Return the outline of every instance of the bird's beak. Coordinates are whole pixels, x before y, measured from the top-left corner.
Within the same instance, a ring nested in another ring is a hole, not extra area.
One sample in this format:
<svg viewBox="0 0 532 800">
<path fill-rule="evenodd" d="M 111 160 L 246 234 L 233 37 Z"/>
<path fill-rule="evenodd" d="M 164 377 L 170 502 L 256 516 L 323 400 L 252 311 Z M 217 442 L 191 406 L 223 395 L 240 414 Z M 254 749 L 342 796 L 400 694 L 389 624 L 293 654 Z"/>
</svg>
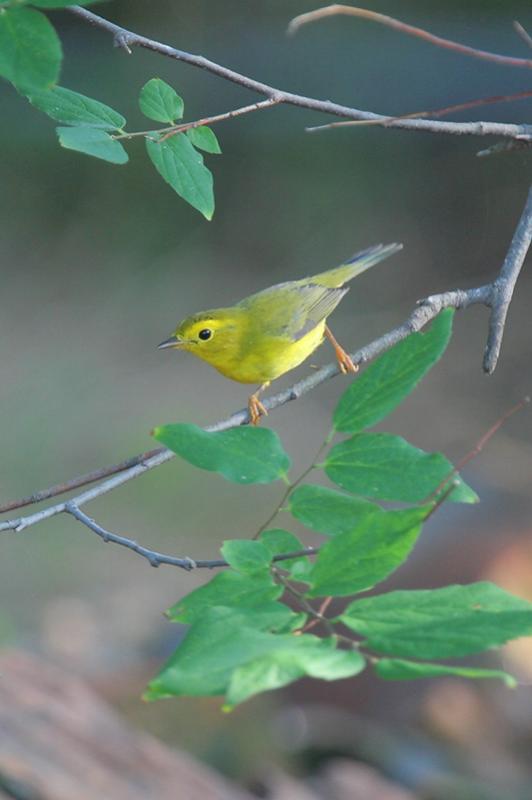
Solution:
<svg viewBox="0 0 532 800">
<path fill-rule="evenodd" d="M 178 348 L 186 342 L 186 341 L 175 335 L 173 335 L 162 342 L 158 345 L 158 349 Z"/>
</svg>

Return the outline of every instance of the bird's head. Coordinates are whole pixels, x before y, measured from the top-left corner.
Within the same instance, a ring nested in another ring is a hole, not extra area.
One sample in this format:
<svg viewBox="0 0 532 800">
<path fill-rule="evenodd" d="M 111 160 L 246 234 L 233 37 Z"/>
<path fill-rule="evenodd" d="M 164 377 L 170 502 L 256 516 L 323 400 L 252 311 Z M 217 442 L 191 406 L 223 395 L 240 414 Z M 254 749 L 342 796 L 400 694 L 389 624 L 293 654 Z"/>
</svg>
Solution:
<svg viewBox="0 0 532 800">
<path fill-rule="evenodd" d="M 242 332 L 242 320 L 235 309 L 215 309 L 215 310 L 197 313 L 181 321 L 172 335 L 158 345 L 159 349 L 176 349 L 185 350 L 210 363 L 217 367 L 220 359 L 227 355 L 236 356 Z"/>
</svg>

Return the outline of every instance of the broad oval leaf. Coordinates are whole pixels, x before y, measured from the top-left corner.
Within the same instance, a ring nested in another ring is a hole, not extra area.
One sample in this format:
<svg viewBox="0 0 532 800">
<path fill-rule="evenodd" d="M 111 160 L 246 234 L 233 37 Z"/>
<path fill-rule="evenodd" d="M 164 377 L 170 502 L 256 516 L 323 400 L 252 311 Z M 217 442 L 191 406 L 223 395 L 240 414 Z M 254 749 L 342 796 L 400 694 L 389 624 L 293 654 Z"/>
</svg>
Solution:
<svg viewBox="0 0 532 800">
<path fill-rule="evenodd" d="M 328 596 L 346 596 L 369 589 L 392 573 L 408 556 L 419 536 L 427 511 L 421 507 L 396 511 L 386 511 L 362 518 L 358 525 L 351 531 L 337 535 L 323 546 L 308 577 L 312 589 L 308 593 L 309 597 Z"/>
<path fill-rule="evenodd" d="M 121 130 L 126 124 L 126 119 L 112 108 L 99 101 L 63 87 L 56 86 L 48 91 L 34 92 L 27 96 L 30 103 L 56 121 L 71 125 L 92 127 L 107 130 Z"/>
<path fill-rule="evenodd" d="M 367 500 L 353 497 L 329 488 L 313 485 L 303 485 L 292 492 L 289 498 L 289 509 L 293 516 L 307 526 L 318 532 L 328 536 L 333 536 L 351 531 L 368 515 L 381 513 L 380 507 Z"/>
<path fill-rule="evenodd" d="M 31 8 L 19 7 L 8 7 L 0 10 L 0 75 L 11 82 L 24 93 L 33 89 L 48 89 L 58 80 L 62 58 L 62 50 L 60 41 L 53 26 L 45 15 Z"/>
<path fill-rule="evenodd" d="M 208 126 L 199 126 L 190 129 L 186 132 L 188 137 L 194 146 L 211 154 L 221 154 L 221 149 L 215 134 Z"/>
<path fill-rule="evenodd" d="M 375 597 L 353 601 L 338 619 L 365 639 L 365 646 L 376 652 L 399 657 L 426 659 L 458 657 L 480 652 L 499 646 L 512 639 L 532 634 L 532 604 L 503 590 L 487 581 L 466 585 L 454 585 L 435 590 L 396 591 Z"/>
<path fill-rule="evenodd" d="M 58 127 L 56 131 L 58 135 L 60 144 L 65 148 L 74 150 L 114 164 L 125 164 L 128 160 L 128 154 L 119 141 L 114 141 L 107 132 L 101 129 L 86 127 Z"/>
<path fill-rule="evenodd" d="M 417 662 L 398 659 L 380 658 L 375 665 L 375 671 L 380 677 L 386 680 L 409 680 L 447 676 L 452 676 L 470 679 L 500 679 L 510 688 L 514 688 L 518 685 L 516 679 L 505 671 L 471 667 L 453 666 L 427 662 Z"/>
<path fill-rule="evenodd" d="M 265 428 L 241 427 L 210 433 L 192 424 L 183 423 L 158 427 L 152 432 L 155 438 L 193 465 L 202 469 L 218 472 L 229 480 L 242 484 L 257 483 L 268 483 L 284 477 L 290 466 L 290 461 L 277 434 L 273 431 Z"/>
<path fill-rule="evenodd" d="M 272 560 L 272 555 L 270 551 L 263 542 L 259 541 L 243 540 L 226 540 L 221 549 L 222 555 L 231 567 L 240 572 L 251 575 L 257 573 L 268 571 Z"/>
<path fill-rule="evenodd" d="M 149 157 L 157 170 L 163 178 L 176 192 L 181 197 L 204 215 L 206 219 L 211 220 L 214 213 L 213 179 L 210 171 L 205 167 L 202 156 L 193 146 L 186 134 L 176 134 L 161 142 L 146 137 L 146 146 Z"/>
<path fill-rule="evenodd" d="M 374 425 L 385 417 L 412 391 L 422 378 L 439 359 L 443 355 L 451 337 L 454 309 L 446 309 L 437 316 L 428 330 L 411 334 L 404 340 L 393 347 L 368 366 L 343 394 L 333 415 L 334 428 L 338 431 L 352 433 Z"/>
<path fill-rule="evenodd" d="M 233 672 L 227 692 L 227 708 L 231 708 L 259 693 L 276 689 L 289 684 L 305 676 L 331 681 L 351 677 L 361 672 L 365 667 L 365 658 L 356 650 L 339 650 L 334 648 L 331 641 L 327 639 L 317 639 L 312 636 L 303 635 L 293 639 L 291 647 L 287 647 L 267 653 L 239 667 Z"/>
<path fill-rule="evenodd" d="M 411 445 L 401 437 L 386 433 L 360 433 L 334 446 L 328 454 L 324 465 L 325 471 L 329 478 L 340 487 L 356 494 L 375 499 L 413 503 L 425 501 L 453 471 L 453 465 L 440 453 L 428 453 Z M 459 483 L 449 496 L 450 501 L 472 503 L 478 501 L 478 496 L 459 476 L 453 477 Z"/>
<path fill-rule="evenodd" d="M 302 638 L 287 634 L 275 634 L 270 631 L 286 626 L 287 621 L 294 614 L 288 607 L 279 603 L 271 603 L 264 613 L 256 608 L 246 610 L 218 607 L 211 608 L 192 625 L 185 638 L 158 675 L 149 685 L 145 698 L 150 699 L 173 696 L 203 696 L 224 694 L 229 684 L 233 671 L 242 665 L 271 652 L 292 649 L 297 641 Z M 323 640 L 315 639 L 317 643 Z"/>
<path fill-rule="evenodd" d="M 217 606 L 250 609 L 257 607 L 263 607 L 276 600 L 283 594 L 284 588 L 276 583 L 269 573 L 248 575 L 229 569 L 217 574 L 206 584 L 192 591 L 166 612 L 167 616 L 171 621 L 185 623 L 192 623 L 201 618 L 210 607 Z"/>
<path fill-rule="evenodd" d="M 158 78 L 153 78 L 146 83 L 141 89 L 139 97 L 139 105 L 143 114 L 154 121 L 172 123 L 176 120 L 182 118 L 184 110 L 184 103 L 182 99 L 169 84 Z"/>
</svg>

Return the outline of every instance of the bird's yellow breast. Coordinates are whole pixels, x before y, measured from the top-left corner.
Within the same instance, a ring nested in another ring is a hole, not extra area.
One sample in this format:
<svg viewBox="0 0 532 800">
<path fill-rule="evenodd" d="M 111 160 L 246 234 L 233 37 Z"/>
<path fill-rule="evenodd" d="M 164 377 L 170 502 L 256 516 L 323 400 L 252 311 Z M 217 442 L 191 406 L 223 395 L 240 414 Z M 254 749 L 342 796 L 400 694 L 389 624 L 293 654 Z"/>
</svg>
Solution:
<svg viewBox="0 0 532 800">
<path fill-rule="evenodd" d="M 300 339 L 295 341 L 282 337 L 275 337 L 264 335 L 248 338 L 244 336 L 240 347 L 218 353 L 204 353 L 196 352 L 195 354 L 207 361 L 223 375 L 233 380 L 243 383 L 263 383 L 273 380 L 301 364 L 323 341 L 325 321 L 322 321 Z"/>
</svg>

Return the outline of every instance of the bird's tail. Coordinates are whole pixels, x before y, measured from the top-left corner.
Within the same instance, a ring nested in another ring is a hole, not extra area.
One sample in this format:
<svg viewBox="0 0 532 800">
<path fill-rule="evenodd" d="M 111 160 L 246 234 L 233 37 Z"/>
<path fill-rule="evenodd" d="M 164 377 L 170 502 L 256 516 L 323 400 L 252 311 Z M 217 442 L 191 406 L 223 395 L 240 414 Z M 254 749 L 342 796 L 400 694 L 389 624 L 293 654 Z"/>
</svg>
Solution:
<svg viewBox="0 0 532 800">
<path fill-rule="evenodd" d="M 317 275 L 312 278 L 313 282 L 332 288 L 340 287 L 358 275 L 384 259 L 394 254 L 402 249 L 403 245 L 399 243 L 394 243 L 386 245 L 379 244 L 366 249 L 355 254 L 347 261 L 339 267 L 326 271 Z"/>
</svg>

